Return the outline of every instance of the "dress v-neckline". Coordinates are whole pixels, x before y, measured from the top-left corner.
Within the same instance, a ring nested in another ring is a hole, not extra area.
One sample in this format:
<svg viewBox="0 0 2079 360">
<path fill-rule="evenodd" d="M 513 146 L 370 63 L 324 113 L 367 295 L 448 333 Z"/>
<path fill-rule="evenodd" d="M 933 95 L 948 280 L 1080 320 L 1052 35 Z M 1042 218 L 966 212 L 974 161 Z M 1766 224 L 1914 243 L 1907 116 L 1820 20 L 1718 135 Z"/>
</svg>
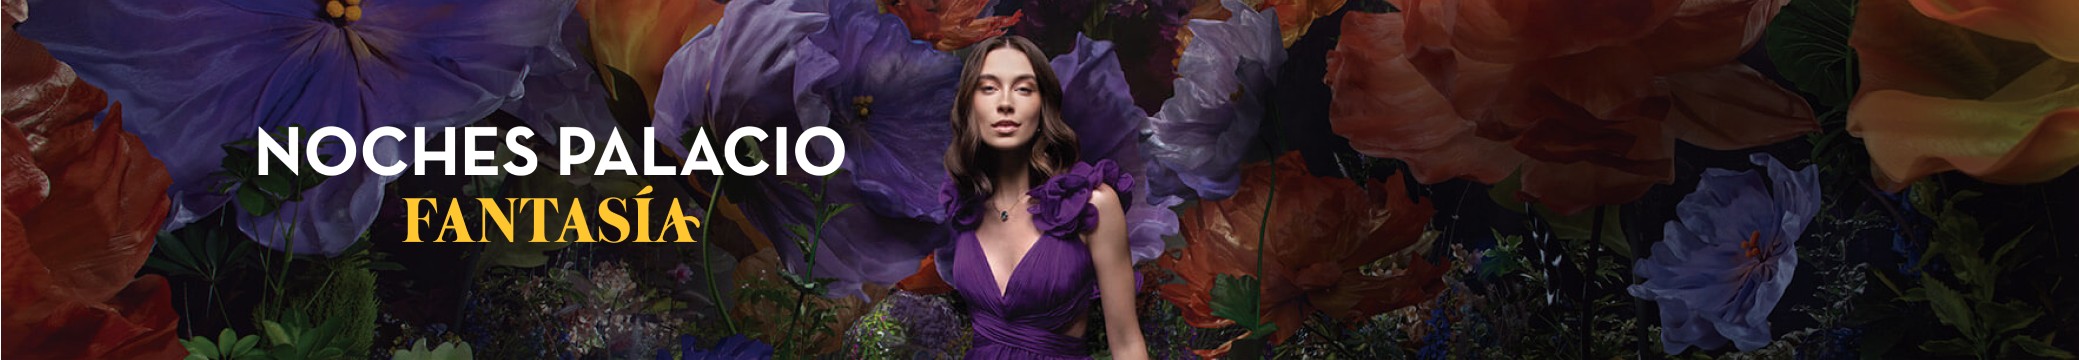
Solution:
<svg viewBox="0 0 2079 360">
<path fill-rule="evenodd" d="M 1000 303 L 1006 297 L 1011 283 L 1015 282 L 1016 276 L 1021 273 L 1022 266 L 1026 264 L 1038 247 L 1046 235 L 1042 233 L 1035 237 L 1034 241 L 1028 246 L 1024 254 L 1018 257 L 1017 263 L 1013 264 L 1010 272 L 1000 284 L 995 278 L 994 267 L 986 248 L 980 242 L 980 231 L 972 232 L 970 236 L 974 241 L 984 263 L 984 267 L 989 275 L 989 281 L 997 291 L 996 298 Z"/>
</svg>

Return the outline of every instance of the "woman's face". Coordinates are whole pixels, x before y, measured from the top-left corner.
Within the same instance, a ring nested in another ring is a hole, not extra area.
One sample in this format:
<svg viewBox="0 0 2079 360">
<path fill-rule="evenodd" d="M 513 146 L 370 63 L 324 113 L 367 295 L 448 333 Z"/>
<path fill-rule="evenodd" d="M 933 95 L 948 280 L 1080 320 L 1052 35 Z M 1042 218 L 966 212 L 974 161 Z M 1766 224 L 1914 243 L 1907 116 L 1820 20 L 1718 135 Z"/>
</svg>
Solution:
<svg viewBox="0 0 2079 360">
<path fill-rule="evenodd" d="M 975 92 L 968 95 L 972 102 L 971 113 L 968 117 L 984 143 L 998 151 L 1012 151 L 1024 149 L 1035 136 L 1039 123 L 1042 100 L 1033 68 L 1026 54 L 1017 49 L 995 49 L 985 55 Z"/>
</svg>

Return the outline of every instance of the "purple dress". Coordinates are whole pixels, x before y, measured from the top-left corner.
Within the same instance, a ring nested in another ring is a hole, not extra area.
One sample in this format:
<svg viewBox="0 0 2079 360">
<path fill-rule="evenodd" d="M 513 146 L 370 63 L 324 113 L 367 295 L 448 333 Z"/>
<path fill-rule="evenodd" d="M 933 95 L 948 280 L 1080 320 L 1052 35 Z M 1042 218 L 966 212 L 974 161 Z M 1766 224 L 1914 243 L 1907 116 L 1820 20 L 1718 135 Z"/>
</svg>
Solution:
<svg viewBox="0 0 2079 360">
<path fill-rule="evenodd" d="M 1079 163 L 1028 192 L 1033 223 L 1040 231 L 1040 237 L 1017 265 L 1007 281 L 1008 290 L 999 293 L 993 272 L 974 233 L 984 217 L 976 199 L 961 199 L 950 182 L 941 191 L 956 235 L 954 245 L 939 252 L 942 275 L 967 304 L 975 335 L 968 359 L 1087 359 L 1091 355 L 1086 339 L 1061 334 L 1080 319 L 1085 318 L 1098 295 L 1094 268 L 1089 249 L 1080 234 L 1096 227 L 1099 217 L 1097 209 L 1088 200 L 1099 184 L 1109 184 L 1121 199 L 1129 199 L 1133 178 L 1108 159 L 1095 164 Z"/>
</svg>

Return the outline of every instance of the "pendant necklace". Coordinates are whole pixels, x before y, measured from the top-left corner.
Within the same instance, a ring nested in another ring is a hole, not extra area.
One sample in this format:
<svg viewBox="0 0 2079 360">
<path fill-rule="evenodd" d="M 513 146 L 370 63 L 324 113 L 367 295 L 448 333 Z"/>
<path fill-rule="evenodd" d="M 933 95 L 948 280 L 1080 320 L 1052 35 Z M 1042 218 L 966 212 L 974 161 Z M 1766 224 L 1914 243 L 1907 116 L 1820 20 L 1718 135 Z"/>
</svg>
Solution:
<svg viewBox="0 0 2079 360">
<path fill-rule="evenodd" d="M 1023 198 L 1020 198 L 1019 201 L 1015 202 L 1010 206 L 999 206 L 999 218 L 1000 222 L 1007 222 L 1009 218 L 1009 213 L 1007 208 L 1014 207 L 1020 203 L 1022 203 Z"/>
</svg>

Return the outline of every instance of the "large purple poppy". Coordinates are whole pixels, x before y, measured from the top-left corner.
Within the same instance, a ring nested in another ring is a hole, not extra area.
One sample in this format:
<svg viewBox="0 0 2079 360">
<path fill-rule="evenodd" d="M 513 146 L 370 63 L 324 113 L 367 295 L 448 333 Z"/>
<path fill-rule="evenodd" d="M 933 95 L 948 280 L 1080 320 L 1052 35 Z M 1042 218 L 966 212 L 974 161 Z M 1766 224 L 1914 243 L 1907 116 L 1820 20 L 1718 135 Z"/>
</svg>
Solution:
<svg viewBox="0 0 2079 360">
<path fill-rule="evenodd" d="M 177 228 L 219 209 L 228 198 L 214 190 L 225 178 L 218 175 L 221 145 L 253 137 L 257 128 L 340 126 L 356 136 L 380 126 L 452 126 L 478 120 L 518 94 L 529 60 L 554 41 L 572 1 L 368 0 L 349 6 L 339 2 L 224 0 L 65 0 L 31 2 L 39 20 L 21 24 L 20 32 L 47 45 L 56 57 L 74 66 L 82 78 L 107 90 L 112 98 L 126 104 L 126 128 L 138 135 L 155 156 L 165 161 L 174 183 L 168 193 L 175 203 L 167 228 Z M 266 246 L 302 253 L 336 254 L 357 240 L 376 214 L 386 178 L 357 166 L 303 193 L 305 200 L 286 204 L 274 214 L 254 217 L 239 211 L 239 228 Z M 411 159 L 402 145 L 391 143 L 376 152 L 383 159 Z"/>
<path fill-rule="evenodd" d="M 661 134 L 677 139 L 691 129 L 706 127 L 712 142 L 742 127 L 802 129 L 811 126 L 830 126 L 846 141 L 844 171 L 825 181 L 799 172 L 724 179 L 744 186 L 725 185 L 754 226 L 778 242 L 792 238 L 788 225 L 813 225 L 818 207 L 788 183 L 803 183 L 828 190 L 826 202 L 860 204 L 832 219 L 823 232 L 813 276 L 839 279 L 832 294 L 861 295 L 861 283 L 891 283 L 914 271 L 917 259 L 949 239 L 937 224 L 945 216 L 936 203 L 936 187 L 946 175 L 937 158 L 951 142 L 945 111 L 950 108 L 960 63 L 950 55 L 933 49 L 931 44 L 913 41 L 898 17 L 879 13 L 869 1 L 741 0 L 730 3 L 721 22 L 689 40 L 667 65 L 654 120 Z M 791 268 L 800 272 L 806 265 L 796 247 L 784 242 L 776 246 Z M 817 142 L 804 152 L 817 164 L 831 158 L 829 143 Z M 776 154 L 769 141 L 758 146 L 761 154 Z M 685 146 L 674 140 L 670 145 L 685 155 Z"/>
<path fill-rule="evenodd" d="M 1258 12 L 1234 0 L 1222 2 L 1233 15 L 1225 21 L 1195 19 L 1188 25 L 1195 35 L 1191 43 L 1187 44 L 1178 68 L 1181 77 L 1174 81 L 1175 94 L 1149 122 L 1142 147 L 1153 162 L 1149 168 L 1152 195 L 1163 196 L 1195 197 L 1216 200 L 1232 196 L 1239 184 L 1239 167 L 1250 146 L 1257 144 L 1256 135 L 1265 114 L 1264 97 L 1268 95 L 1278 69 L 1285 59 L 1276 14 L 1270 11 Z"/>
<path fill-rule="evenodd" d="M 1128 171 L 1136 181 L 1135 188 L 1148 187 L 1145 170 L 1150 166 L 1140 150 L 1139 130 L 1148 120 L 1147 114 L 1134 104 L 1112 43 L 1092 40 L 1078 34 L 1073 52 L 1054 58 L 1049 65 L 1060 78 L 1063 88 L 1063 120 L 1079 135 L 1081 161 L 1092 163 L 1109 159 Z M 1127 212 L 1130 249 L 1136 262 L 1154 259 L 1164 248 L 1164 237 L 1178 232 L 1178 217 L 1169 207 L 1179 204 L 1180 200 L 1174 197 L 1151 196 L 1145 191 L 1134 191 Z"/>
<path fill-rule="evenodd" d="M 599 74 L 584 55 L 591 47 L 587 23 L 581 16 L 572 13 L 563 20 L 559 45 L 540 48 L 523 83 L 525 93 L 520 99 L 504 103 L 499 110 L 513 115 L 527 125 L 544 141 L 551 144 L 559 142 L 560 127 L 576 127 L 585 129 L 599 140 L 605 139 L 608 133 L 618 128 L 608 103 L 609 97 Z M 623 140 L 635 134 L 624 131 Z M 573 177 L 590 174 L 573 173 Z"/>
<path fill-rule="evenodd" d="M 1794 245 L 1819 209 L 1820 195 L 1815 167 L 1793 171 L 1767 154 L 1754 154 L 1750 161 L 1767 169 L 1766 177 L 1759 171 L 1706 170 L 1696 191 L 1686 196 L 1676 209 L 1677 220 L 1665 224 L 1666 239 L 1654 245 L 1650 257 L 1638 260 L 1633 273 L 1647 281 L 1628 288 L 1631 295 L 1658 303 L 1660 309 L 1664 351 L 1676 355 L 1692 345 L 1705 350 L 1718 348 L 1730 342 L 1745 352 L 1765 347 L 1772 339 L 1767 318 L 1780 300 L 1796 269 L 1797 257 Z"/>
</svg>

